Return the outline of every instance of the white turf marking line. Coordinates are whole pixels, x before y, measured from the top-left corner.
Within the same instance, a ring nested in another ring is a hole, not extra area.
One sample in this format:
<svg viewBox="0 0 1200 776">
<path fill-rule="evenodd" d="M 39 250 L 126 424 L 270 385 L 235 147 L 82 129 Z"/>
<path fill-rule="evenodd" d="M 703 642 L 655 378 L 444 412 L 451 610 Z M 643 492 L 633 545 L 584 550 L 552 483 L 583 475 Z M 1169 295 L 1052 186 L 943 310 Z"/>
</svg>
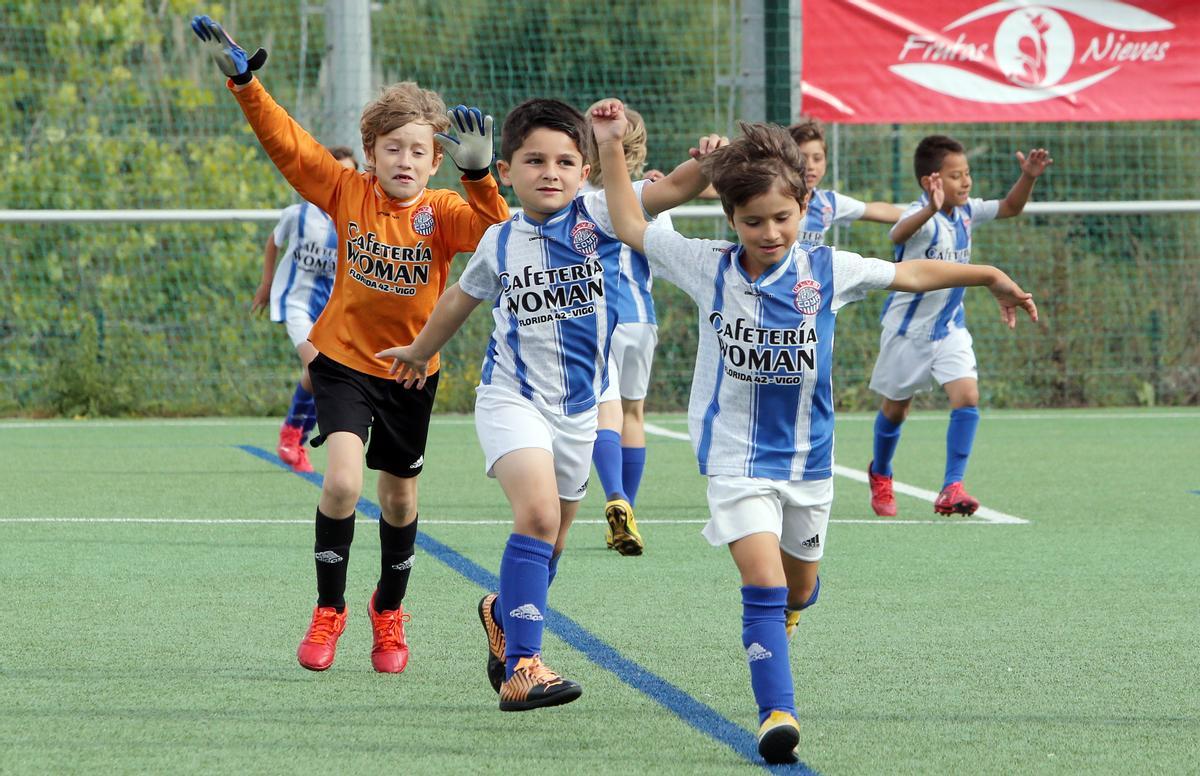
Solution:
<svg viewBox="0 0 1200 776">
<path fill-rule="evenodd" d="M 312 525 L 312 519 L 278 519 L 150 518 L 89 517 L 0 517 L 0 524 L 132 524 L 249 525 Z M 982 525 L 991 524 L 986 520 L 900 520 L 878 519 L 831 519 L 829 523 L 887 525 Z M 430 519 L 421 521 L 423 525 L 446 526 L 511 526 L 512 520 L 478 520 Z M 657 519 L 639 520 L 641 525 L 703 525 L 708 521 L 700 519 L 658 520 Z M 607 521 L 596 519 L 577 520 L 572 524 L 593 525 L 605 525 Z"/>
<path fill-rule="evenodd" d="M 1065 409 L 1061 414 L 1036 413 L 1007 414 L 1002 412 L 988 413 L 982 416 L 987 422 L 1008 421 L 1079 420 L 1132 420 L 1183 419 L 1200 420 L 1200 412 L 1157 412 L 1134 413 L 1130 412 L 1098 413 L 1076 413 Z M 946 422 L 946 414 L 930 414 L 928 415 L 910 415 L 904 423 L 921 422 Z M 838 414 L 837 420 L 843 422 L 874 422 L 876 415 Z M 687 425 L 687 418 L 659 420 L 662 424 Z"/>
<path fill-rule="evenodd" d="M 135 419 L 81 420 L 61 419 L 31 420 L 0 420 L 0 430 L 21 429 L 92 429 L 138 427 L 225 427 L 253 426 L 278 427 L 280 419 L 256 418 L 228 419 L 213 418 Z M 1061 420 L 1200 420 L 1200 412 L 1151 412 L 1077 413 L 1065 411 L 1060 414 L 1043 414 L 1029 413 L 1021 414 L 987 413 L 986 422 Z M 469 416 L 433 416 L 432 425 L 474 425 L 474 419 Z M 904 422 L 945 422 L 945 415 L 912 415 Z M 838 415 L 839 422 L 874 422 L 875 415 Z M 659 423 L 670 425 L 686 425 L 686 418 L 662 419 Z"/>
<path fill-rule="evenodd" d="M 238 427 L 251 426 L 278 427 L 282 421 L 278 419 L 252 418 L 238 419 L 220 419 L 198 418 L 196 419 L 148 419 L 72 420 L 54 419 L 27 421 L 0 421 L 0 430 L 15 429 L 77 430 L 82 429 L 157 427 Z M 435 416 L 432 420 L 432 425 L 474 425 L 474 418 L 463 416 L 439 417 Z"/>
<path fill-rule="evenodd" d="M 981 505 L 975 514 L 976 520 L 970 521 L 954 521 L 960 524 L 1029 524 L 1028 520 L 994 510 Z M 936 500 L 938 493 L 895 481 L 893 486 L 895 491 L 922 499 L 932 503 Z M 683 441 L 691 441 L 687 434 L 666 429 L 651 423 L 645 423 L 645 432 Z M 834 473 L 865 484 L 869 481 L 866 472 L 834 464 Z M 843 522 L 881 523 L 892 524 L 933 524 L 940 521 L 917 521 L 901 520 L 897 521 L 871 520 L 852 521 L 848 520 L 831 520 L 830 523 Z"/>
</svg>

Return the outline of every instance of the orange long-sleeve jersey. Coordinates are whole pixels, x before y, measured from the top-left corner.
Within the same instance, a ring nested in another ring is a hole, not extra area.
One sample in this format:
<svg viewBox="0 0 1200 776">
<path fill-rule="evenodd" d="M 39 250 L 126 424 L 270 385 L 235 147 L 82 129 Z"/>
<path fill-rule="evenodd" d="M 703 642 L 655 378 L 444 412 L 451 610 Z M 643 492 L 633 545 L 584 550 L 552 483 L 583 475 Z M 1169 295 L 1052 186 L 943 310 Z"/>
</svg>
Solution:
<svg viewBox="0 0 1200 776">
<path fill-rule="evenodd" d="M 375 353 L 392 346 L 410 344 L 428 320 L 447 283 L 451 260 L 459 252 L 473 251 L 486 228 L 508 218 L 509 210 L 491 174 L 478 181 L 463 179 L 469 202 L 452 190 L 426 190 L 414 200 L 402 203 L 384 193 L 373 174 L 356 172 L 343 167 L 274 100 L 256 78 L 241 91 L 232 88 L 244 114 L 270 158 L 299 195 L 331 215 L 338 233 L 337 273 L 328 302 L 308 337 L 320 353 L 357 371 L 387 378 L 390 363 L 374 358 Z M 430 375 L 440 367 L 436 354 L 429 364 Z"/>
</svg>

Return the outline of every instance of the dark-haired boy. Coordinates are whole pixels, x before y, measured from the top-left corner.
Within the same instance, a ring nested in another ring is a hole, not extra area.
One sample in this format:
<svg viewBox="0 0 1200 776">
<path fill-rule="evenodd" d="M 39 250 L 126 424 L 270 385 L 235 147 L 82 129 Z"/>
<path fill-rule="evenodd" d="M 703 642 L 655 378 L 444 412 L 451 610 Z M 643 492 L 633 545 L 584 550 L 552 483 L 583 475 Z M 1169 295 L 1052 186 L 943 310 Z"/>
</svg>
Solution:
<svg viewBox="0 0 1200 776">
<path fill-rule="evenodd" d="M 956 288 L 924 293 L 893 292 L 882 307 L 880 349 L 869 387 L 884 398 L 874 426 L 873 459 L 868 467 L 871 507 L 878 516 L 895 516 L 892 461 L 914 393 L 930 389 L 934 381 L 944 388 L 952 406 L 946 441 L 946 461 L 943 486 L 934 504 L 935 513 L 972 515 L 980 503 L 966 492 L 962 484 L 979 420 L 977 367 L 971 336 L 965 326 L 964 289 Z M 914 155 L 914 170 L 924 195 L 910 206 L 890 233 L 897 262 L 918 258 L 964 263 L 971 261 L 972 228 L 997 218 L 1012 218 L 1022 213 L 1037 179 L 1053 161 L 1045 149 L 1034 148 L 1028 156 L 1015 152 L 1022 174 L 1002 201 L 971 198 L 972 180 L 964 147 L 956 139 L 934 134 L 919 142 Z"/>
<path fill-rule="evenodd" d="M 548 588 L 555 575 L 568 529 L 586 492 L 596 431 L 597 401 L 609 382 L 606 367 L 615 319 L 610 295 L 620 273 L 619 260 L 622 245 L 614 233 L 603 191 L 580 195 L 591 140 L 584 117 L 574 108 L 557 100 L 533 99 L 520 104 L 505 119 L 497 168 L 502 183 L 513 186 L 524 212 L 488 229 L 458 283 L 448 289 L 413 344 L 381 351 L 378 357 L 395 359 L 396 379 L 421 386 L 428 362 L 483 300 L 491 301 L 494 327 L 482 368 L 474 416 L 488 475 L 498 480 L 513 509 L 514 526 L 500 562 L 500 592 L 483 597 L 478 610 L 489 640 L 488 676 L 504 711 L 519 711 L 571 702 L 582 694 L 580 686 L 548 669 L 540 657 Z M 651 216 L 690 200 L 707 184 L 696 161 L 688 161 L 660 181 L 639 185 L 641 204 Z M 719 144 L 716 136 L 703 139 L 698 155 Z"/>
<path fill-rule="evenodd" d="M 701 473 L 707 476 L 710 519 L 701 533 L 714 546 L 727 545 L 742 579 L 743 624 L 742 639 L 759 716 L 758 751 L 770 763 L 793 762 L 800 735 L 787 644 L 802 609 L 816 602 L 819 589 L 818 564 L 823 555 L 832 496 L 833 432 L 832 366 L 835 319 L 838 308 L 864 297 L 869 290 L 887 288 L 921 291 L 955 285 L 986 285 L 1000 303 L 1005 319 L 1014 325 L 1018 306 L 1037 319 L 1032 297 L 993 267 L 962 267 L 927 261 L 897 265 L 824 246 L 808 249 L 798 241 L 807 195 L 803 161 L 787 132 L 776 125 L 742 124 L 743 136 L 702 159 L 702 169 L 712 181 L 740 243 L 686 238 L 668 230 L 648 229 L 625 171 L 619 167 L 624 118 L 621 104 L 613 99 L 592 112 L 614 227 L 624 243 L 646 255 L 655 273 L 684 290 L 699 307 L 699 340 L 689 408 L 689 429 Z"/>
</svg>

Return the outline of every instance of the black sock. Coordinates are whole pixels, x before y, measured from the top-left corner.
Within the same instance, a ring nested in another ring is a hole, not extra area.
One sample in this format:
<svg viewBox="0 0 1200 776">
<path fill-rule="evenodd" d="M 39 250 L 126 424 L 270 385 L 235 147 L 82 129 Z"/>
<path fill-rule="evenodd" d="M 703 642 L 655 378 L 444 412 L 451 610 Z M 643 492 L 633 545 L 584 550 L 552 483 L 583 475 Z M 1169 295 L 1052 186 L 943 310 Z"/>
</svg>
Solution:
<svg viewBox="0 0 1200 776">
<path fill-rule="evenodd" d="M 353 513 L 346 519 L 333 519 L 323 514 L 318 507 L 316 514 L 316 539 L 314 549 L 318 592 L 317 607 L 335 607 L 339 613 L 345 609 L 345 601 L 344 597 L 350 546 L 353 538 L 355 517 Z"/>
<path fill-rule="evenodd" d="M 417 532 L 417 518 L 404 527 L 394 527 L 381 518 L 379 524 L 381 555 L 381 572 L 375 596 L 375 608 L 377 612 L 394 610 L 399 607 L 405 595 L 414 557 L 414 545 Z"/>
</svg>

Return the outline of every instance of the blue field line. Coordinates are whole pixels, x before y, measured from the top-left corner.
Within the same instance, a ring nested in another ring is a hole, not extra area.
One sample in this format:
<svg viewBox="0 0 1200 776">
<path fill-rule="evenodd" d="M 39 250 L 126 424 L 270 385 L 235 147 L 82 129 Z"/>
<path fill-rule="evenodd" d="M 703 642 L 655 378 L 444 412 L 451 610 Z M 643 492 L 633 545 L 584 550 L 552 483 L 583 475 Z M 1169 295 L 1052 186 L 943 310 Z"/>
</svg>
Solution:
<svg viewBox="0 0 1200 776">
<path fill-rule="evenodd" d="M 769 766 L 763 763 L 757 751 L 757 742 L 754 735 L 671 683 L 621 655 L 619 651 L 590 632 L 566 615 L 553 608 L 547 608 L 546 628 L 602 668 L 614 674 L 619 680 L 662 706 L 699 732 L 728 747 L 752 764 L 774 773 L 799 774 L 814 776 L 819 775 L 802 762 L 788 766 Z M 417 542 L 419 547 L 464 577 L 488 591 L 498 590 L 498 577 L 473 561 L 423 532 L 418 531 Z M 240 450 L 291 472 L 291 468 L 272 453 L 252 445 L 238 445 Z M 358 512 L 376 520 L 381 516 L 379 506 L 361 497 L 355 507 Z M 320 488 L 323 481 L 321 474 L 292 472 Z"/>
</svg>

